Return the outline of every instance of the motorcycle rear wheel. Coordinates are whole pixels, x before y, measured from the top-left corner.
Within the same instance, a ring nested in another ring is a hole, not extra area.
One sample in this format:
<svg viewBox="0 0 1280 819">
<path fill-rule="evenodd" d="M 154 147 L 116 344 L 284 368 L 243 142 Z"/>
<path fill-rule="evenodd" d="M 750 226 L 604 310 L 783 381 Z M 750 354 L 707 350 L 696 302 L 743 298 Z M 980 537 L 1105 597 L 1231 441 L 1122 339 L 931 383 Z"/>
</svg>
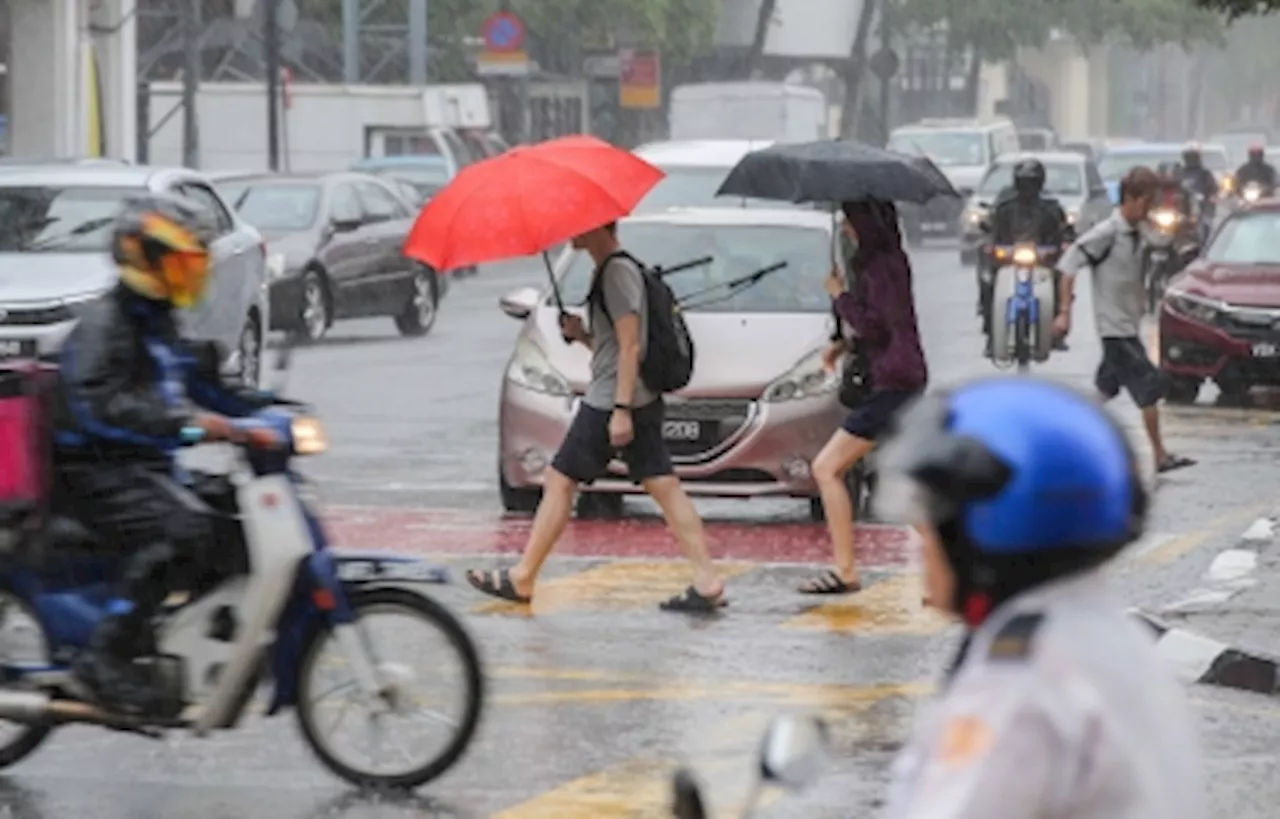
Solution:
<svg viewBox="0 0 1280 819">
<path fill-rule="evenodd" d="M 408 769 L 384 773 L 366 770 L 351 764 L 331 744 L 333 731 L 323 732 L 317 722 L 316 703 L 312 698 L 316 684 L 316 664 L 334 634 L 327 628 L 317 628 L 308 641 L 299 670 L 297 719 L 304 740 L 324 766 L 344 780 L 360 788 L 383 789 L 409 789 L 416 788 L 442 775 L 460 759 L 474 737 L 482 710 L 484 695 L 480 661 L 474 644 L 460 622 L 445 608 L 430 598 L 402 589 L 382 588 L 354 595 L 350 601 L 358 625 L 363 617 L 380 610 L 395 610 L 425 622 L 439 633 L 461 667 L 465 703 L 450 739 L 436 755 Z M 372 658 L 375 665 L 381 665 L 384 659 L 376 656 Z M 375 648 L 365 634 L 367 647 L 371 652 Z"/>
<path fill-rule="evenodd" d="M 51 653 L 48 639 L 32 607 L 7 589 L 0 587 L 0 662 L 18 662 L 35 665 L 51 665 Z M 0 719 L 0 770 L 9 767 L 21 761 L 38 749 L 49 737 L 54 729 L 54 725 L 25 725 Z M 38 634 L 39 644 L 36 656 L 11 656 L 4 632 L 15 612 L 30 622 Z"/>
</svg>

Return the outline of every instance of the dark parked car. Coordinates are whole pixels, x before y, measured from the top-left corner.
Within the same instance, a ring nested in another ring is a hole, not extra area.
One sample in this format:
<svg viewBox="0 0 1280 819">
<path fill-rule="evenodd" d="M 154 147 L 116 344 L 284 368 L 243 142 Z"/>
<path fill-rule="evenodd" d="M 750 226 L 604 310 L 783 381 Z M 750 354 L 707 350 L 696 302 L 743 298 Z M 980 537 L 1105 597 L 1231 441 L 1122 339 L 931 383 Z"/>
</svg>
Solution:
<svg viewBox="0 0 1280 819">
<path fill-rule="evenodd" d="M 1161 367 L 1170 381 L 1169 400 L 1194 402 L 1205 379 L 1214 381 L 1227 399 L 1242 399 L 1253 386 L 1280 386 L 1280 200 L 1265 200 L 1233 213 L 1223 222 L 1202 255 L 1169 283 L 1160 312 Z"/>
<path fill-rule="evenodd" d="M 377 177 L 356 173 L 336 173 L 320 175 L 269 175 L 222 178 L 217 185 L 242 218 L 259 229 L 270 246 L 272 328 L 297 332 L 310 341 L 321 338 L 337 319 L 392 315 L 400 333 L 409 336 L 425 335 L 435 323 L 440 296 L 440 284 L 435 271 L 402 255 L 402 245 L 416 215 L 399 192 Z"/>
</svg>

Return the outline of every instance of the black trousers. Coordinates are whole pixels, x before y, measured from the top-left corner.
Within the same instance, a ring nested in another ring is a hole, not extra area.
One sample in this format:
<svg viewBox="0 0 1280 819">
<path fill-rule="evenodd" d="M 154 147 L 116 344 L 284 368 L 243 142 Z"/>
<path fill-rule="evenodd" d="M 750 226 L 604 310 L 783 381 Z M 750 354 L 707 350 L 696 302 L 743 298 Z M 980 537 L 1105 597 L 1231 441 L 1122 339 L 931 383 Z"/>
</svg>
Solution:
<svg viewBox="0 0 1280 819">
<path fill-rule="evenodd" d="M 99 537 L 106 548 L 118 550 L 126 554 L 122 594 L 134 604 L 132 610 L 119 617 L 130 627 L 122 630 L 140 638 L 150 634 L 149 625 L 176 584 L 189 580 L 199 568 L 201 553 L 212 546 L 212 521 L 202 500 L 171 477 L 167 464 L 92 464 L 59 465 L 55 501 L 58 511 L 79 521 Z M 129 646 L 116 646 L 126 652 Z"/>
</svg>

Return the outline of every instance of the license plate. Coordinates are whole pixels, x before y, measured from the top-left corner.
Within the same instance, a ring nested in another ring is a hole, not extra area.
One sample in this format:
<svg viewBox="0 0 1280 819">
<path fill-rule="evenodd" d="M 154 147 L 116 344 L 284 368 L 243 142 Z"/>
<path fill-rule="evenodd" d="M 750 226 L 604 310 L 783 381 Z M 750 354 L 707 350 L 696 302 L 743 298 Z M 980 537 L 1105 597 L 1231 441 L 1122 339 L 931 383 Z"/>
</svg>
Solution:
<svg viewBox="0 0 1280 819">
<path fill-rule="evenodd" d="M 1259 343 L 1252 346 L 1253 357 L 1271 358 L 1280 356 L 1280 345 L 1272 343 Z"/>
<path fill-rule="evenodd" d="M 0 339 L 0 361 L 12 359 L 27 358 L 36 358 L 36 344 L 34 340 Z"/>
<path fill-rule="evenodd" d="M 682 420 L 666 420 L 663 424 L 663 438 L 670 441 L 695 441 L 701 439 L 701 425 L 700 421 Z"/>
</svg>

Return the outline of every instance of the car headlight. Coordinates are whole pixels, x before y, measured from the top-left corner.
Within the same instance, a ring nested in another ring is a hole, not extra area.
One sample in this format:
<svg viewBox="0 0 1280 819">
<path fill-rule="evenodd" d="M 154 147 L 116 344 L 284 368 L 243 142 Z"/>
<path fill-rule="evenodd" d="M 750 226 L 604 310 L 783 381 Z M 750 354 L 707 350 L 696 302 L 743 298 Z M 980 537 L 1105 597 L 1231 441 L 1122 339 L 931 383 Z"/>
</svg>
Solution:
<svg viewBox="0 0 1280 819">
<path fill-rule="evenodd" d="M 984 209 L 974 206 L 969 206 L 965 211 L 963 215 L 963 220 L 967 227 L 974 228 L 978 227 L 985 215 Z"/>
<path fill-rule="evenodd" d="M 833 392 L 839 387 L 839 375 L 824 370 L 822 358 L 825 347 L 809 354 L 786 373 L 765 388 L 761 400 L 770 404 L 819 396 Z"/>
<path fill-rule="evenodd" d="M 268 283 L 283 278 L 286 268 L 286 260 L 284 254 L 278 253 L 271 253 L 266 256 L 265 265 Z"/>
<path fill-rule="evenodd" d="M 291 421 L 291 435 L 294 453 L 298 455 L 309 455 L 320 454 L 327 450 L 327 440 L 322 425 L 317 419 L 309 417 L 297 417 Z"/>
<path fill-rule="evenodd" d="M 1014 265 L 1021 267 L 1034 267 L 1038 262 L 1038 253 L 1035 247 L 1030 245 L 1017 245 L 1013 251 L 1012 258 Z"/>
<path fill-rule="evenodd" d="M 541 348 L 527 338 L 520 338 L 517 344 L 505 376 L 508 381 L 535 392 L 556 396 L 567 396 L 571 394 L 571 389 L 567 380 L 556 371 Z"/>
<path fill-rule="evenodd" d="M 1170 290 L 1166 293 L 1165 301 L 1172 310 L 1188 317 L 1204 323 L 1213 324 L 1217 322 L 1222 313 L 1221 305 L 1216 302 L 1201 298 L 1179 290 Z"/>
<path fill-rule="evenodd" d="M 1078 210 L 1067 210 L 1065 214 L 1068 224 L 1073 225 L 1077 223 L 1080 214 Z"/>
</svg>

